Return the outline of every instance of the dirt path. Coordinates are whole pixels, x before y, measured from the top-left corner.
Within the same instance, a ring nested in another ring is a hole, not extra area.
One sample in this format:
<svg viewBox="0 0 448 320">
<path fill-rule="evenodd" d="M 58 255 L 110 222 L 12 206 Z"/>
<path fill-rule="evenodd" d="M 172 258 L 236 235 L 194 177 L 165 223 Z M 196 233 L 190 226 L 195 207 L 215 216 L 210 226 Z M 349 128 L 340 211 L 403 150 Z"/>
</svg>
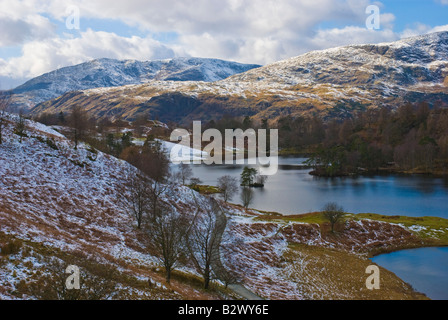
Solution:
<svg viewBox="0 0 448 320">
<path fill-rule="evenodd" d="M 242 285 L 238 284 L 232 284 L 227 287 L 231 289 L 231 290 L 239 295 L 246 300 L 254 300 L 252 301 L 259 300 L 264 300 L 264 299 L 258 296 L 246 288 Z"/>
<path fill-rule="evenodd" d="M 215 271 L 220 270 L 226 270 L 221 260 L 220 250 L 220 246 L 224 232 L 226 228 L 227 224 L 227 218 L 218 202 L 212 198 L 216 205 L 219 210 L 215 210 L 216 218 L 216 225 L 215 232 L 217 236 L 218 241 L 216 242 L 220 245 L 214 251 L 217 257 L 213 259 L 212 267 Z M 234 284 L 229 284 L 228 288 L 246 300 L 265 300 L 249 290 L 241 284 L 236 283 Z M 215 272 L 215 273 L 219 274 L 219 272 Z"/>
</svg>

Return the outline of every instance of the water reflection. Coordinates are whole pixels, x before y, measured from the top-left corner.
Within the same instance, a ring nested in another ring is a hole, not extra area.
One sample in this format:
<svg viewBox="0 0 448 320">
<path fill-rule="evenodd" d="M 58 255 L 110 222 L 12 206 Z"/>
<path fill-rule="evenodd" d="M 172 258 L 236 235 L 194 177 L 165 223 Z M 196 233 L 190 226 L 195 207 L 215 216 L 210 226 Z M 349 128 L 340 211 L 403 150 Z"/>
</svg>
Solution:
<svg viewBox="0 0 448 320">
<path fill-rule="evenodd" d="M 317 177 L 309 175 L 310 170 L 299 167 L 306 159 L 302 158 L 280 157 L 279 162 L 279 170 L 277 174 L 269 177 L 264 189 L 256 189 L 252 207 L 262 210 L 280 212 L 284 214 L 297 214 L 320 210 L 326 202 L 334 201 L 340 204 L 348 211 L 356 213 L 368 212 L 394 215 L 423 216 L 427 215 L 448 218 L 448 179 L 436 178 L 420 175 L 382 175 L 355 177 L 329 178 Z M 205 184 L 216 185 L 218 178 L 224 175 L 229 175 L 239 178 L 244 165 L 217 165 L 213 166 L 199 165 L 192 165 L 194 176 L 200 178 Z M 233 202 L 240 203 L 239 196 L 235 196 Z"/>
</svg>

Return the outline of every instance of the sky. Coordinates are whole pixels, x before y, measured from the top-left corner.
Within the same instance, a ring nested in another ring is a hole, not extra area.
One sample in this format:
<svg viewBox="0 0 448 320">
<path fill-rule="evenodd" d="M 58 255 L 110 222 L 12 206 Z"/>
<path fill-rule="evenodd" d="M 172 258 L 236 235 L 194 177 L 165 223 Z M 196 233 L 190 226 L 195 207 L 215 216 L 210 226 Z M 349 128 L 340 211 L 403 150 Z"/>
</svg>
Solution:
<svg viewBox="0 0 448 320">
<path fill-rule="evenodd" d="M 438 31 L 448 31 L 448 0 L 222 0 L 42 0 L 0 0 L 0 89 L 10 89 L 32 78 L 59 68 L 77 64 L 99 58 L 150 60 L 180 57 L 200 57 L 224 59 L 245 63 L 267 64 L 311 51 L 352 44 L 387 42 Z"/>
</svg>

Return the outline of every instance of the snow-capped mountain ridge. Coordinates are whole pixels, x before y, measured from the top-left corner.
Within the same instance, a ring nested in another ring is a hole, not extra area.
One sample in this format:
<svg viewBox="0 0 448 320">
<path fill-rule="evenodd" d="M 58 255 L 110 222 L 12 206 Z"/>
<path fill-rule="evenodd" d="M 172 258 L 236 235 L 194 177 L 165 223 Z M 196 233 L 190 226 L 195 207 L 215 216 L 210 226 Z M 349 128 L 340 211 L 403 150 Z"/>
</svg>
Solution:
<svg viewBox="0 0 448 320">
<path fill-rule="evenodd" d="M 150 61 L 122 60 L 103 58 L 83 63 L 78 65 L 62 68 L 45 74 L 29 81 L 13 90 L 16 95 L 20 97 L 19 101 L 29 104 L 35 104 L 58 97 L 66 92 L 105 87 L 113 87 L 146 83 L 152 80 L 197 81 L 211 82 L 221 80 L 232 75 L 258 67 L 260 65 L 250 65 L 216 59 L 196 58 L 180 58 Z"/>
<path fill-rule="evenodd" d="M 442 107 L 448 106 L 448 32 L 441 32 L 390 43 L 355 45 L 316 51 L 231 76 L 223 80 L 212 82 L 191 81 L 181 82 L 166 78 L 162 81 L 155 79 L 143 84 L 109 88 L 94 89 L 65 94 L 63 97 L 42 103 L 31 110 L 34 115 L 44 112 L 55 113 L 62 111 L 68 112 L 71 105 L 80 104 L 95 117 L 123 117 L 129 120 L 135 119 L 137 115 L 149 113 L 151 117 L 158 117 L 164 121 L 187 122 L 194 120 L 208 120 L 227 114 L 238 116 L 251 116 L 257 119 L 275 119 L 284 115 L 299 116 L 318 114 L 325 118 L 346 117 L 352 112 L 364 110 L 369 107 L 384 107 L 395 108 L 403 104 L 425 102 Z"/>
<path fill-rule="evenodd" d="M 251 82 L 270 82 L 285 83 L 289 85 L 304 84 L 344 84 L 349 83 L 360 84 L 359 81 L 364 84 L 377 80 L 386 80 L 393 85 L 407 85 L 425 82 L 442 83 L 448 74 L 448 32 L 440 32 L 423 36 L 409 38 L 395 42 L 373 45 L 353 45 L 310 52 L 300 56 L 281 61 L 225 79 L 224 82 L 242 81 Z M 360 72 L 369 78 L 360 80 Z"/>
</svg>

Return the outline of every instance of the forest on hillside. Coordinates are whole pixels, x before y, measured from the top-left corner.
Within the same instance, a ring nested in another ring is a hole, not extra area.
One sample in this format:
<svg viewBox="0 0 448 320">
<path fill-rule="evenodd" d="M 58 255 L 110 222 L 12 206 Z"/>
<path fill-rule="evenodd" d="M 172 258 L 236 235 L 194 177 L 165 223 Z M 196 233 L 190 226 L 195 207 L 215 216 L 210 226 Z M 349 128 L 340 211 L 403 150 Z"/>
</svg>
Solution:
<svg viewBox="0 0 448 320">
<path fill-rule="evenodd" d="M 311 156 L 308 162 L 315 167 L 314 175 L 336 176 L 384 170 L 396 172 L 431 173 L 443 174 L 448 172 L 448 110 L 443 108 L 431 108 L 425 103 L 416 105 L 408 104 L 399 107 L 395 112 L 385 108 L 375 109 L 369 109 L 344 120 L 334 120 L 324 123 L 318 119 L 292 119 L 287 117 L 279 120 L 278 125 L 281 146 L 285 148 L 294 148 L 300 150 L 311 150 Z"/>
<path fill-rule="evenodd" d="M 303 117 L 283 117 L 272 123 L 265 120 L 260 123 L 253 123 L 249 117 L 241 118 L 225 117 L 217 121 L 211 121 L 204 129 L 213 127 L 222 131 L 226 128 L 240 128 L 245 129 L 254 127 L 275 129 L 279 129 L 279 140 L 280 154 L 305 154 L 309 159 L 308 163 L 315 168 L 313 174 L 325 176 L 337 176 L 377 172 L 382 171 L 444 174 L 448 173 L 448 109 L 444 108 L 432 107 L 425 103 L 415 104 L 405 104 L 394 110 L 386 108 L 370 108 L 356 113 L 344 119 L 337 118 L 325 120 L 317 116 Z"/>
<path fill-rule="evenodd" d="M 353 114 L 348 117 L 325 120 L 317 116 L 300 117 L 284 116 L 275 121 L 255 121 L 248 116 L 244 117 L 225 116 L 219 119 L 209 121 L 202 126 L 203 131 L 212 128 L 217 129 L 223 133 L 227 129 L 278 129 L 280 154 L 303 154 L 309 158 L 308 164 L 314 168 L 313 174 L 325 176 L 338 176 L 376 172 L 380 171 L 418 173 L 448 174 L 448 108 L 431 107 L 425 103 L 418 104 L 405 104 L 394 110 L 386 108 L 370 108 Z M 99 150 L 127 160 L 135 156 L 138 148 L 131 144 L 132 134 L 144 137 L 144 127 L 153 126 L 149 139 L 159 138 L 168 140 L 170 131 L 178 126 L 171 122 L 168 127 L 154 126 L 151 120 L 141 117 L 131 124 L 125 121 L 94 120 L 78 108 L 76 112 L 82 120 L 76 120 L 74 113 L 53 115 L 43 114 L 35 120 L 52 125 L 81 126 L 79 137 Z M 122 132 L 126 128 L 133 128 L 132 132 Z M 75 140 L 79 138 L 76 134 L 71 134 Z"/>
</svg>

